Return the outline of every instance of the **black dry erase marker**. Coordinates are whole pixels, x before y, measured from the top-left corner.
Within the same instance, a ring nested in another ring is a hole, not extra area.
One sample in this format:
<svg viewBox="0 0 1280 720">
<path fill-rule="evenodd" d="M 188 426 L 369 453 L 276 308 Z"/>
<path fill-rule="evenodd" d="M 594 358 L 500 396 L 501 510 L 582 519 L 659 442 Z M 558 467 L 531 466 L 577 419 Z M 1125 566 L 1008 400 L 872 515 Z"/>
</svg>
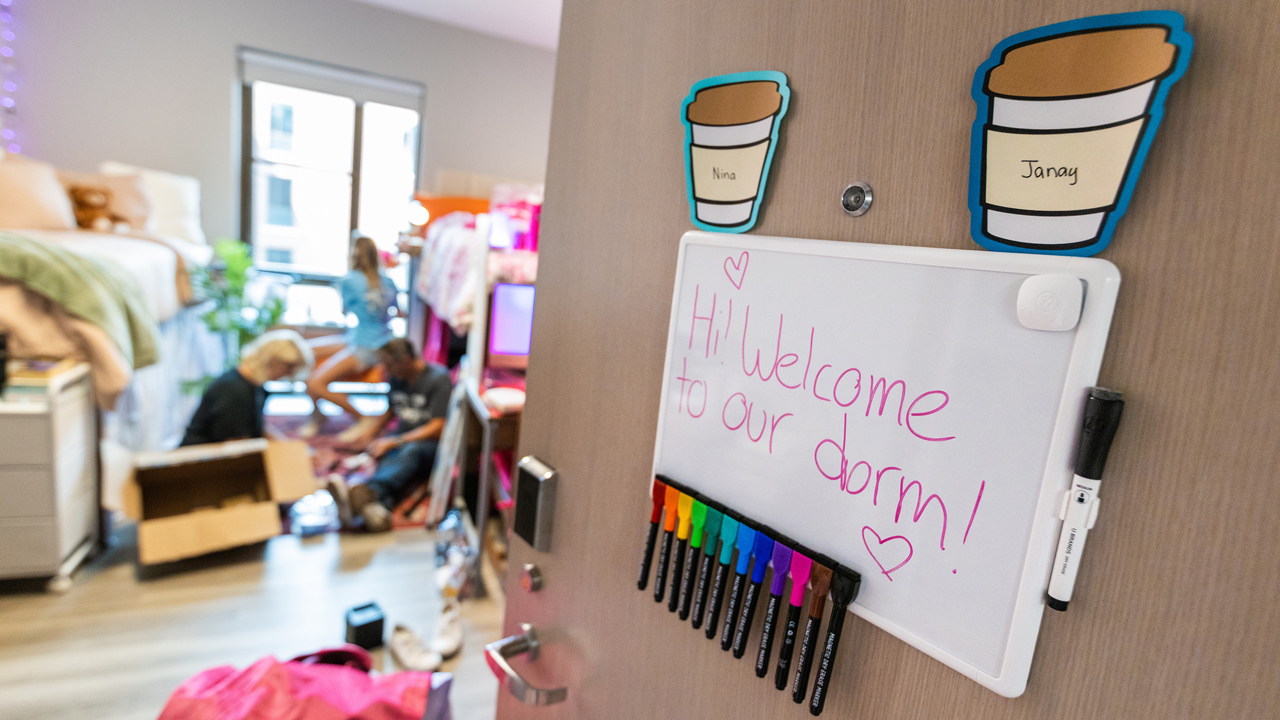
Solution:
<svg viewBox="0 0 1280 720">
<path fill-rule="evenodd" d="M 677 545 L 675 557 L 675 563 L 671 577 L 671 586 L 668 607 L 669 612 L 675 612 L 678 608 L 691 531 L 691 518 L 694 500 L 692 496 L 687 492 L 681 491 L 678 497 L 677 506 Z"/>
<path fill-rule="evenodd" d="M 1046 600 L 1049 607 L 1059 611 L 1065 611 L 1072 596 L 1074 584 L 1088 531 L 1094 527 L 1100 506 L 1099 492 L 1103 469 L 1123 411 L 1123 397 L 1121 393 L 1097 387 L 1090 389 L 1086 402 L 1072 485 L 1063 498 L 1059 514 L 1063 524 Z"/>
<path fill-rule="evenodd" d="M 709 580 L 711 567 L 715 562 L 723 513 L 708 500 L 704 499 L 706 503 L 704 528 L 706 533 L 705 548 L 701 563 L 701 567 L 698 573 L 697 584 L 692 605 L 692 626 L 695 630 L 701 627 L 705 610 L 709 588 Z"/>
<path fill-rule="evenodd" d="M 807 694 L 808 682 L 813 657 L 819 640 L 820 626 L 832 574 L 832 568 L 836 565 L 831 559 L 819 554 L 815 556 L 811 566 L 810 577 L 813 590 L 809 615 L 806 622 L 797 669 L 792 688 L 792 700 L 798 704 L 803 703 Z"/>
<path fill-rule="evenodd" d="M 773 536 L 775 532 L 765 527 L 756 531 L 752 549 L 753 566 L 750 584 L 747 588 L 742 607 L 742 611 L 735 629 L 732 645 L 734 657 L 739 658 L 744 656 L 747 643 L 764 578 L 770 562 L 774 544 Z"/>
<path fill-rule="evenodd" d="M 666 487 L 664 483 L 655 478 L 652 487 L 652 504 L 651 520 L 641 565 L 637 588 L 642 591 L 646 589 L 652 563 L 658 531 L 662 521 L 663 509 Z"/>
<path fill-rule="evenodd" d="M 821 714 L 825 703 L 826 691 L 834 666 L 834 661 L 838 647 L 843 624 L 849 605 L 856 597 L 860 589 L 861 577 L 859 573 L 843 566 L 837 566 L 834 570 L 831 582 L 832 614 L 828 626 L 828 631 L 810 703 L 810 713 L 815 716 Z"/>
<path fill-rule="evenodd" d="M 733 513 L 726 509 L 723 513 L 720 536 L 721 544 L 714 583 L 711 589 L 708 605 L 705 636 L 709 639 L 715 638 L 730 569 L 734 548 L 734 544 L 740 523 Z"/>
<path fill-rule="evenodd" d="M 791 546 L 795 544 L 786 538 L 780 536 L 775 538 L 770 564 L 773 569 L 769 600 L 762 632 L 756 667 L 756 676 L 762 678 L 767 675 L 773 640 L 777 630 L 781 608 L 784 603 L 783 596 L 792 555 Z"/>
<path fill-rule="evenodd" d="M 812 564 L 812 560 L 797 548 L 792 551 L 789 572 L 792 583 L 789 606 L 775 675 L 775 687 L 779 690 L 786 690 L 789 670 L 799 629 L 799 624 Z M 805 553 L 811 552 L 805 549 Z"/>
<path fill-rule="evenodd" d="M 677 508 L 680 492 L 674 485 L 668 483 L 665 490 L 664 501 L 665 520 L 661 546 L 658 558 L 655 579 L 654 598 L 655 602 L 661 602 L 665 596 L 668 563 L 672 547 L 672 543 L 677 524 Z"/>
<path fill-rule="evenodd" d="M 725 621 L 722 629 L 720 641 L 722 650 L 728 651 L 732 648 L 733 632 L 735 626 L 744 588 L 747 583 L 747 574 L 750 567 L 751 551 L 755 537 L 755 530 L 744 520 L 739 523 L 736 541 L 738 556 L 732 587 L 727 603 L 725 613 Z"/>
</svg>

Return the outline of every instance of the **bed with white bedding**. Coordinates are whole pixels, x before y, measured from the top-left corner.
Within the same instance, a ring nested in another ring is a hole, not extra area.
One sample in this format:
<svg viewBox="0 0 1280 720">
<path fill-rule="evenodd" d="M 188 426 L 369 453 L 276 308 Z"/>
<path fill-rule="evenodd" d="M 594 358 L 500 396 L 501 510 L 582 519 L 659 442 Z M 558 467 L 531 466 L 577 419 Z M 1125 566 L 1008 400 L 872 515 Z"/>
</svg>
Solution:
<svg viewBox="0 0 1280 720">
<path fill-rule="evenodd" d="M 0 163 L 0 231 L 120 269 L 140 292 L 142 313 L 148 314 L 157 362 L 136 363 L 129 342 L 76 314 L 22 282 L 0 277 L 0 332 L 8 336 L 11 357 L 70 357 L 87 361 L 91 365 L 99 405 L 103 410 L 105 436 L 132 450 L 161 450 L 176 445 L 200 395 L 184 392 L 183 383 L 221 372 L 225 353 L 220 338 L 209 332 L 199 317 L 205 310 L 193 296 L 189 273 L 209 263 L 213 250 L 201 242 L 159 234 L 148 227 L 144 217 L 136 231 L 119 226 L 120 232 L 97 232 L 78 228 L 67 201 L 66 181 L 48 165 L 27 161 L 16 163 L 10 158 Z"/>
</svg>

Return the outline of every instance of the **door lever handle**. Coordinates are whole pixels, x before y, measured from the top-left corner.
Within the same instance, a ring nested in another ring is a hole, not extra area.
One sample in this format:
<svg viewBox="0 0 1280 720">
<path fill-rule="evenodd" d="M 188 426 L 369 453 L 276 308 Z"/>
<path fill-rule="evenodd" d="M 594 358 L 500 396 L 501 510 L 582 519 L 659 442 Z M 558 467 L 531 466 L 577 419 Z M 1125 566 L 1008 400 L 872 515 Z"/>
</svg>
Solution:
<svg viewBox="0 0 1280 720">
<path fill-rule="evenodd" d="M 522 634 L 511 636 L 485 646 L 486 659 L 491 669 L 501 682 L 505 684 L 510 693 L 524 704 L 536 706 L 550 705 L 564 701 L 567 695 L 567 688 L 542 689 L 531 685 L 506 662 L 511 658 L 523 654 L 531 661 L 536 660 L 540 653 L 540 646 L 536 631 L 532 625 L 523 622 L 521 626 Z"/>
</svg>

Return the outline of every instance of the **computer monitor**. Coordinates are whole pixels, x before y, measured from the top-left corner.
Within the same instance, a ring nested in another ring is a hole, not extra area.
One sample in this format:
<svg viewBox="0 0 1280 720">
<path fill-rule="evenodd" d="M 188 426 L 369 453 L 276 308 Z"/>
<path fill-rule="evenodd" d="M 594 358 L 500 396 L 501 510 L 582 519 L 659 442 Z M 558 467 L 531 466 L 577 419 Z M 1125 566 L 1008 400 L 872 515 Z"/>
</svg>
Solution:
<svg viewBox="0 0 1280 720">
<path fill-rule="evenodd" d="M 489 335 L 487 349 L 488 367 L 521 369 L 527 368 L 527 360 L 530 349 L 535 290 L 533 285 L 497 283 L 493 290 L 489 320 Z"/>
</svg>

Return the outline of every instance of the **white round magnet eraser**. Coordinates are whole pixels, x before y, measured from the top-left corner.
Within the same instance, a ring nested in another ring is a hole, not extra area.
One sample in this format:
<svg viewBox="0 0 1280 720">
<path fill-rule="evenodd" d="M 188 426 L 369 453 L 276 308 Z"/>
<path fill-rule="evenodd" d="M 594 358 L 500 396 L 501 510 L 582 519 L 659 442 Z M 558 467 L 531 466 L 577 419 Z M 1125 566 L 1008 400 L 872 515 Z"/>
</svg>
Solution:
<svg viewBox="0 0 1280 720">
<path fill-rule="evenodd" d="M 1079 320 L 1083 303 L 1083 282 L 1077 276 L 1062 274 L 1031 275 L 1020 286 L 1017 303 L 1017 313 L 1020 323 L 1029 329 L 1051 331 L 1067 331 L 1075 328 Z"/>
</svg>

